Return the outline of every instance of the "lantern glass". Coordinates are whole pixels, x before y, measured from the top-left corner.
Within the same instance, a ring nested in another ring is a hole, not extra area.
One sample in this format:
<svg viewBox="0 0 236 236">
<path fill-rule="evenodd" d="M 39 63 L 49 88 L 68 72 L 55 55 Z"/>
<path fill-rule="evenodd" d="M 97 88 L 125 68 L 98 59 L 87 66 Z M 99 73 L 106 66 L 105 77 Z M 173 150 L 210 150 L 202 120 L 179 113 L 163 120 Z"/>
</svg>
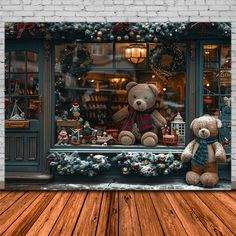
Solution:
<svg viewBox="0 0 236 236">
<path fill-rule="evenodd" d="M 146 47 L 142 44 L 132 44 L 126 48 L 125 51 L 125 56 L 128 61 L 134 64 L 138 64 L 143 62 L 146 58 Z"/>
</svg>

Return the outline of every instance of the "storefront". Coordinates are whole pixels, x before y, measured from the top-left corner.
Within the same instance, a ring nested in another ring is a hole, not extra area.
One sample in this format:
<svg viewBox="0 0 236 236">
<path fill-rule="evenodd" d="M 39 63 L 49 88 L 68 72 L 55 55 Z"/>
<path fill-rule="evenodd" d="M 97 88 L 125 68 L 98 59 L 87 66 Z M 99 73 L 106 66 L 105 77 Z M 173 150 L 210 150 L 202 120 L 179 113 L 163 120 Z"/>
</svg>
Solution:
<svg viewBox="0 0 236 236">
<path fill-rule="evenodd" d="M 231 31 L 230 23 L 64 23 L 8 23 L 6 27 L 5 107 L 6 129 L 6 166 L 7 176 L 13 173 L 23 172 L 27 175 L 38 173 L 68 176 L 78 174 L 93 176 L 101 173 L 78 165 L 75 161 L 69 164 L 65 159 L 70 159 L 72 155 L 79 155 L 78 162 L 84 159 L 90 161 L 97 155 L 101 154 L 96 162 L 100 163 L 104 175 L 111 173 L 109 159 L 116 158 L 116 167 L 121 170 L 121 175 L 138 174 L 152 176 L 177 172 L 183 178 L 184 173 L 180 159 L 180 155 L 193 136 L 189 127 L 192 120 L 204 114 L 209 114 L 222 120 L 223 126 L 220 130 L 218 138 L 226 150 L 228 159 L 226 164 L 221 164 L 222 178 L 230 181 L 231 103 L 231 47 L 230 43 Z M 114 122 L 113 115 L 128 104 L 126 85 L 132 81 L 137 83 L 154 84 L 158 92 L 156 108 L 161 115 L 167 121 L 167 125 L 161 123 L 156 132 L 159 140 L 157 145 L 146 147 L 140 140 L 140 131 L 134 126 L 131 130 L 137 139 L 130 145 L 123 145 L 117 140 L 122 122 Z M 178 161 L 175 167 L 166 164 L 163 170 L 153 168 L 148 158 L 144 160 L 143 167 L 150 166 L 149 170 L 137 167 L 141 171 L 134 171 L 131 161 L 127 167 L 117 154 L 127 153 L 131 155 L 133 160 L 142 152 L 157 154 L 173 154 L 173 160 Z M 54 169 L 50 171 L 49 164 Z"/>
</svg>

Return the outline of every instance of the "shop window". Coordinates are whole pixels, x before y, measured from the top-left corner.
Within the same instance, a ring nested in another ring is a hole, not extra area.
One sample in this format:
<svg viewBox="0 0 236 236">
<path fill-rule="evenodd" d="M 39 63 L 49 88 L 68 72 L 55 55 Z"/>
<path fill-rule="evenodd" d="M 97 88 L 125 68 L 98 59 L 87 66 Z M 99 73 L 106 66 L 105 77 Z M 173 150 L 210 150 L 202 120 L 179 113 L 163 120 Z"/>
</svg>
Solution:
<svg viewBox="0 0 236 236">
<path fill-rule="evenodd" d="M 25 119 L 38 119 L 39 90 L 38 67 L 39 62 L 37 53 L 28 51 L 12 51 L 6 53 L 5 64 L 5 113 L 6 119 L 10 119 L 13 114 L 14 104 L 16 104 L 24 114 Z"/>
<path fill-rule="evenodd" d="M 203 45 L 204 53 L 204 64 L 203 73 L 204 85 L 203 112 L 214 116 L 221 119 L 223 126 L 220 131 L 220 140 L 226 148 L 230 148 L 231 132 L 231 52 L 230 45 L 214 45 Z"/>
<path fill-rule="evenodd" d="M 139 83 L 155 84 L 159 94 L 156 106 L 158 110 L 167 121 L 167 127 L 159 127 L 158 133 L 159 141 L 158 146 L 181 146 L 185 145 L 185 119 L 186 111 L 185 107 L 186 69 L 185 61 L 182 61 L 183 70 L 172 70 L 165 72 L 161 69 L 166 68 L 173 63 L 173 55 L 167 52 L 167 57 L 163 51 L 161 64 L 159 70 L 151 67 L 150 62 L 150 57 L 153 49 L 164 46 L 154 43 L 142 43 L 140 47 L 139 52 L 134 50 L 133 58 L 139 55 L 140 50 L 144 50 L 142 55 L 143 59 L 138 64 L 135 58 L 133 61 L 128 59 L 126 49 L 129 49 L 136 44 L 128 43 L 103 44 L 99 43 L 82 43 L 78 44 L 60 44 L 55 46 L 55 137 L 55 145 L 119 145 L 116 138 L 122 123 L 114 123 L 112 119 L 112 115 L 119 110 L 128 105 L 126 86 L 130 81 L 135 81 Z M 176 128 L 179 128 L 179 142 L 173 139 L 163 141 L 163 134 L 173 136 L 174 138 Z M 177 46 L 184 56 L 185 50 L 185 44 L 178 44 Z M 135 145 L 140 145 L 140 141 L 136 141 Z M 84 50 L 86 56 L 82 57 Z"/>
</svg>

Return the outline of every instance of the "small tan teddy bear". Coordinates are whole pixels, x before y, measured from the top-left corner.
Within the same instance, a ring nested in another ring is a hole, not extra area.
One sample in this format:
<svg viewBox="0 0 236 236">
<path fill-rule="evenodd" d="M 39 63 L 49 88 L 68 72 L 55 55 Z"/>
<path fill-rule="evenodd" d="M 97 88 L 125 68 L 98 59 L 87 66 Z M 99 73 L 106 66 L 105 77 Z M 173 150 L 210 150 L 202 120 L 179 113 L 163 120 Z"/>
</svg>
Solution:
<svg viewBox="0 0 236 236">
<path fill-rule="evenodd" d="M 141 143 L 146 146 L 156 146 L 158 142 L 158 137 L 156 133 L 157 128 L 159 128 L 166 124 L 165 118 L 157 111 L 156 106 L 157 99 L 158 93 L 156 86 L 152 84 L 139 84 L 132 81 L 127 84 L 126 88 L 128 92 L 128 100 L 129 106 L 125 107 L 113 115 L 112 119 L 116 122 L 120 121 L 125 120 L 121 128 L 121 132 L 119 134 L 119 142 L 124 145 L 130 145 L 134 144 L 136 139 L 135 135 L 133 131 L 134 127 L 138 128 L 138 129 L 141 134 Z"/>
<path fill-rule="evenodd" d="M 226 162 L 226 155 L 225 151 L 223 147 L 217 140 L 218 133 L 218 129 L 222 127 L 221 121 L 209 115 L 205 115 L 200 117 L 193 120 L 190 127 L 193 131 L 194 135 L 196 136 L 194 140 L 189 143 L 183 152 L 181 157 L 182 161 L 186 162 L 191 160 L 191 167 L 192 171 L 187 172 L 186 177 L 186 182 L 191 185 L 196 185 L 200 182 L 206 187 L 214 187 L 218 183 L 219 179 L 218 173 L 217 162 Z"/>
</svg>

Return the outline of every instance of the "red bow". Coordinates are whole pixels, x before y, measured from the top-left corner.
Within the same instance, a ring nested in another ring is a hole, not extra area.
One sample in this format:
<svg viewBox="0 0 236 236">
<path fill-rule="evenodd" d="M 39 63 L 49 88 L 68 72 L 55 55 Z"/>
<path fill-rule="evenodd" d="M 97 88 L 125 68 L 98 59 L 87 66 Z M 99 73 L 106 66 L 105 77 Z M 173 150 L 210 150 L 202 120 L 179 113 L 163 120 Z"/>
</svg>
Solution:
<svg viewBox="0 0 236 236">
<path fill-rule="evenodd" d="M 116 23 L 114 27 L 114 31 L 118 34 L 119 34 L 126 31 L 126 32 L 130 30 L 130 24 L 128 23 Z"/>
<path fill-rule="evenodd" d="M 21 38 L 24 31 L 27 29 L 31 36 L 34 36 L 34 34 L 33 30 L 35 26 L 35 23 L 18 23 L 17 26 L 17 32 L 18 30 L 17 38 Z"/>
</svg>

